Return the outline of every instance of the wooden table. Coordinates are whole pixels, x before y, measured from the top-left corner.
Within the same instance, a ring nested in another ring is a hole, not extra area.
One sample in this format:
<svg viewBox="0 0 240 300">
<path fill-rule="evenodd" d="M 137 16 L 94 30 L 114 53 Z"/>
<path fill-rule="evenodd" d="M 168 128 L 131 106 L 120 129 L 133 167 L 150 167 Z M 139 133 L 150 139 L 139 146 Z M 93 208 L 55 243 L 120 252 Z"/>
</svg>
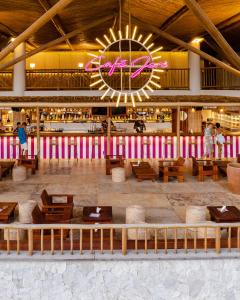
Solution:
<svg viewBox="0 0 240 300">
<path fill-rule="evenodd" d="M 222 213 L 217 209 L 223 207 L 221 206 L 209 206 L 206 208 L 208 208 L 211 218 L 212 221 L 219 223 L 229 223 L 240 222 L 240 211 L 237 207 L 233 206 L 227 206 L 228 211 Z"/>
<path fill-rule="evenodd" d="M 96 210 L 97 206 L 85 206 L 87 207 L 83 207 L 83 222 L 88 224 L 103 223 L 112 223 L 112 206 L 99 206 L 97 207 L 101 208 L 100 215 L 99 217 L 90 217 L 91 212 L 92 213 L 96 213 Z"/>
<path fill-rule="evenodd" d="M 132 162 L 130 163 L 132 168 L 133 173 L 137 179 L 139 181 L 146 180 L 150 180 L 155 181 L 157 177 L 157 175 L 154 170 L 148 162 L 141 162 L 139 165 L 138 162 Z"/>
<path fill-rule="evenodd" d="M 9 223 L 14 217 L 14 212 L 16 205 L 17 207 L 17 202 L 0 202 L 0 211 L 1 209 L 0 216 L 0 223 Z"/>
</svg>

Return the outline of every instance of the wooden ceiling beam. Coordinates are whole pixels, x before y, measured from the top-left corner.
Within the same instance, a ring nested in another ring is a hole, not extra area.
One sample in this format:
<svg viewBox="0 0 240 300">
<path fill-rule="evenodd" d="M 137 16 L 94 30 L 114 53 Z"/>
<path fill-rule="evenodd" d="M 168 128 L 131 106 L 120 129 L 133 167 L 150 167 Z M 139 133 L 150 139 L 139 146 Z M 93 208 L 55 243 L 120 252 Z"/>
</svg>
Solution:
<svg viewBox="0 0 240 300">
<path fill-rule="evenodd" d="M 61 36 L 65 36 L 65 34 L 66 34 L 62 24 L 59 16 L 57 15 L 55 15 L 55 16 L 51 18 L 51 20 L 54 26 L 58 32 L 59 32 Z M 49 0 L 38 0 L 38 1 L 42 7 L 45 11 L 46 13 L 51 7 L 51 6 L 48 1 Z M 66 43 L 71 50 L 75 50 L 74 49 L 71 43 L 70 43 L 69 39 L 65 39 Z"/>
<path fill-rule="evenodd" d="M 228 59 L 229 62 L 238 69 L 240 69 L 240 58 L 230 45 L 228 43 L 219 31 L 214 24 L 203 10 L 199 4 L 194 0 L 184 0 L 186 4 L 188 7 L 201 23 L 204 27 L 206 30 L 215 41 L 225 54 Z"/>
<path fill-rule="evenodd" d="M 189 10 L 187 6 L 185 5 L 172 15 L 164 21 L 164 22 L 159 28 L 162 30 L 166 30 L 170 27 L 176 22 L 180 20 Z M 152 40 L 153 42 L 159 38 L 159 35 L 156 35 Z M 143 49 L 142 46 L 140 50 Z"/>
<path fill-rule="evenodd" d="M 103 18 L 102 18 L 95 21 L 88 25 L 84 26 L 80 29 L 77 29 L 71 32 L 66 34 L 66 35 L 47 43 L 29 52 L 28 52 L 24 55 L 23 55 L 4 64 L 0 65 L 0 70 L 2 70 L 6 69 L 23 60 L 36 54 L 54 46 L 61 43 L 67 39 L 71 38 L 77 35 L 82 32 L 98 26 L 102 24 L 111 19 L 112 19 L 112 16 L 108 16 Z"/>
<path fill-rule="evenodd" d="M 139 26 L 149 30 L 149 31 L 157 34 L 163 38 L 170 41 L 171 42 L 176 44 L 197 54 L 203 58 L 211 62 L 221 68 L 235 75 L 235 76 L 240 77 L 240 71 L 223 62 L 208 54 L 196 48 L 174 36 L 166 32 L 161 30 L 157 27 L 144 22 L 132 16 L 132 22 L 136 23 L 136 25 L 140 25 Z"/>
<path fill-rule="evenodd" d="M 0 23 L 0 31 L 1 29 L 4 33 L 9 35 L 9 39 L 11 37 L 16 37 L 17 35 L 17 33 L 15 32 L 10 28 L 4 24 L 2 23 Z M 27 41 L 27 42 L 31 48 L 36 48 L 36 45 L 33 43 L 29 41 Z"/>
<path fill-rule="evenodd" d="M 164 22 L 160 27 L 161 30 L 166 30 L 170 27 L 176 22 L 180 20 L 180 19 L 184 17 L 184 16 L 189 10 L 187 6 L 185 5 L 172 15 L 165 21 Z"/>
<path fill-rule="evenodd" d="M 59 0 L 58 2 L 40 17 L 31 25 L 23 32 L 18 36 L 8 45 L 0 52 L 0 61 L 4 58 L 15 49 L 18 45 L 26 40 L 33 34 L 49 21 L 49 20 L 70 3 L 74 0 Z"/>
</svg>

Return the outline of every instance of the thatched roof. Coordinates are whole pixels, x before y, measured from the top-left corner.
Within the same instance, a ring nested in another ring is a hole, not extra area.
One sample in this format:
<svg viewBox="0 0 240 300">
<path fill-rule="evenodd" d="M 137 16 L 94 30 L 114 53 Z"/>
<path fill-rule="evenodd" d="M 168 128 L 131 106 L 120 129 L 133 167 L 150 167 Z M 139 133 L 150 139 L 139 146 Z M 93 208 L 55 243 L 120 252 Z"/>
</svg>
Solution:
<svg viewBox="0 0 240 300">
<path fill-rule="evenodd" d="M 183 0 L 138 0 L 126 1 L 122 0 L 122 12 L 128 13 L 130 11 L 132 15 L 148 23 L 156 26 L 188 42 L 194 37 L 205 32 L 200 22 L 196 18 L 186 7 Z M 58 17 L 63 29 L 67 33 L 80 28 L 84 25 L 102 17 L 111 15 L 113 19 L 96 28 L 80 34 L 70 41 L 74 49 L 93 49 L 98 47 L 95 41 L 95 37 L 101 36 L 107 31 L 110 26 L 115 26 L 117 31 L 119 27 L 119 0 L 90 0 L 86 1 L 74 0 L 72 3 L 59 13 Z M 0 0 L 0 48 L 4 47 L 9 41 L 11 35 L 17 35 L 22 32 L 45 12 L 39 0 Z M 239 29 L 240 31 L 240 1 L 232 0 L 198 0 L 201 6 L 212 20 L 221 30 L 223 34 L 236 51 L 240 50 Z M 30 38 L 30 43 L 34 45 L 41 45 L 60 36 L 60 34 L 56 29 L 51 21 Z M 175 48 L 177 46 L 156 37 L 155 44 L 163 44 L 166 50 Z M 59 49 L 70 49 L 66 43 L 63 43 L 56 48 Z M 50 6 L 53 6 L 58 0 L 47 0 Z M 122 20 L 123 25 L 128 22 L 126 15 Z M 144 27 L 140 29 L 144 32 Z M 209 42 L 209 37 L 206 38 Z"/>
<path fill-rule="evenodd" d="M 44 103 L 53 104 L 59 103 L 66 105 L 77 104 L 81 104 L 86 103 L 86 106 L 90 104 L 94 104 L 94 106 L 99 106 L 109 104 L 115 104 L 115 100 L 106 97 L 102 100 L 98 97 L 92 97 L 80 96 L 76 97 L 66 96 L 62 96 L 36 97 L 32 97 L 27 96 L 23 97 L 0 97 L 0 106 L 6 103 L 13 106 L 24 106 L 24 104 L 31 104 L 31 106 L 38 105 L 44 105 Z M 231 104 L 240 106 L 240 97 L 216 96 L 153 96 L 148 100 L 141 102 L 151 105 L 151 103 L 155 103 L 164 104 L 168 105 L 172 103 L 183 103 L 187 104 L 194 103 L 202 106 L 216 103 L 217 104 L 222 104 L 222 106 Z"/>
</svg>

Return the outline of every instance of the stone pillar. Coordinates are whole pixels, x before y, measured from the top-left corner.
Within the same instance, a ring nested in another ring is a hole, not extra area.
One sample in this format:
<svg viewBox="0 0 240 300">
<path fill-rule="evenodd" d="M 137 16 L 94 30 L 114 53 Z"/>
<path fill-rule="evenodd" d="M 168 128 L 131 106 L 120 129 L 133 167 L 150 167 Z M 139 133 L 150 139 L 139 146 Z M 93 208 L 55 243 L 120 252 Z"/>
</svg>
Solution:
<svg viewBox="0 0 240 300">
<path fill-rule="evenodd" d="M 200 56 L 190 51 L 188 51 L 188 55 L 189 71 L 189 85 L 190 91 L 191 91 L 195 94 L 200 94 L 201 86 L 201 71 L 200 60 Z M 200 42 L 201 41 L 195 40 L 191 42 L 190 45 L 196 48 L 200 49 Z"/>
<path fill-rule="evenodd" d="M 24 95 L 25 87 L 25 70 L 26 62 L 27 61 L 23 60 L 14 65 L 13 82 L 13 90 L 15 95 L 18 96 L 22 96 Z M 14 53 L 14 58 L 17 58 L 25 54 L 25 43 L 23 42 L 15 48 Z"/>
</svg>

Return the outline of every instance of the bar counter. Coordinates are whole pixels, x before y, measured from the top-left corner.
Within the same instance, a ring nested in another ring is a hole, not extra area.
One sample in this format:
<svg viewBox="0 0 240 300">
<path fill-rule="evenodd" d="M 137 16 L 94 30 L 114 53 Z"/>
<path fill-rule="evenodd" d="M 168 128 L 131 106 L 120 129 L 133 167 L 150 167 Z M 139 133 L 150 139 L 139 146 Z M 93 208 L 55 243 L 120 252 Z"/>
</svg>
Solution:
<svg viewBox="0 0 240 300">
<path fill-rule="evenodd" d="M 104 159 L 107 152 L 107 136 L 103 134 L 53 132 L 40 132 L 40 158 L 45 159 L 59 158 L 60 159 Z M 112 133 L 110 140 L 110 155 L 122 155 L 127 159 L 139 159 L 177 158 L 177 138 L 176 134 L 170 133 L 165 134 L 161 133 L 149 133 L 145 134 L 129 133 Z M 194 156 L 199 158 L 204 155 L 204 137 L 199 134 L 191 135 L 180 135 L 180 156 L 187 158 Z M 19 157 L 19 153 L 20 147 L 18 137 L 12 133 L 3 134 L 0 134 L 0 159 L 15 159 Z M 235 158 L 240 151 L 240 135 L 225 135 L 226 141 L 223 148 L 223 158 Z M 35 134 L 28 135 L 28 149 L 29 155 L 37 155 L 37 138 Z M 217 145 L 214 145 L 214 151 L 217 155 Z"/>
</svg>

